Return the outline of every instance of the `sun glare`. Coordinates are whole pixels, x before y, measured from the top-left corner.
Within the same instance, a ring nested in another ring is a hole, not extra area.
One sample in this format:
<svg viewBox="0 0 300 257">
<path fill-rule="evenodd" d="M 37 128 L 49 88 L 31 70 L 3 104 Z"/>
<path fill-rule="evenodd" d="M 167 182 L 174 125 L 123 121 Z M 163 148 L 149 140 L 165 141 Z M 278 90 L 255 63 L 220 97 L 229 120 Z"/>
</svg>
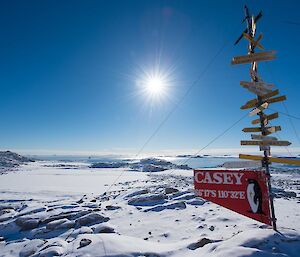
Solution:
<svg viewBox="0 0 300 257">
<path fill-rule="evenodd" d="M 172 100 L 174 93 L 174 85 L 175 81 L 173 75 L 173 69 L 169 68 L 170 69 L 164 69 L 157 67 L 147 69 L 140 66 L 136 73 L 136 79 L 135 77 L 136 84 L 135 95 L 139 96 L 142 101 L 144 106 L 151 107 L 151 108 L 156 106 L 161 108 L 161 106 L 169 103 L 169 100 Z"/>
<path fill-rule="evenodd" d="M 165 83 L 161 77 L 155 76 L 153 77 L 148 78 L 145 84 L 146 89 L 149 94 L 154 95 L 159 95 L 163 93 L 166 88 L 164 87 L 166 86 Z"/>
</svg>

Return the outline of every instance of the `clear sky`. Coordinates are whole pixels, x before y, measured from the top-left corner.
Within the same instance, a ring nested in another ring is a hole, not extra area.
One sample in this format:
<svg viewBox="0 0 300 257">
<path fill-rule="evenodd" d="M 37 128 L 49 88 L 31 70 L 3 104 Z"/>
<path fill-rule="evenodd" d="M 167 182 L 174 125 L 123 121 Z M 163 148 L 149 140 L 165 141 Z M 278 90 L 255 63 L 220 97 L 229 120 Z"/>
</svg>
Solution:
<svg viewBox="0 0 300 257">
<path fill-rule="evenodd" d="M 299 87 L 300 29 L 300 1 L 223 1 L 175 0 L 169 1 L 143 0 L 78 1 L 74 0 L 46 1 L 21 1 L 7 0 L 1 2 L 0 15 L 1 32 L 0 51 L 0 118 L 0 140 L 2 149 L 16 149 L 78 151 L 137 152 L 168 115 L 174 110 L 143 151 L 199 149 L 239 119 L 246 112 L 239 109 L 242 104 L 255 96 L 239 85 L 239 80 L 249 80 L 248 65 L 231 66 L 230 61 L 233 56 L 246 54 L 246 40 L 242 40 L 238 46 L 232 45 L 245 27 L 241 22 L 243 18 L 243 5 L 247 3 L 251 12 L 258 13 L 261 9 L 265 15 L 258 23 L 257 32 L 264 32 L 263 46 L 268 50 L 278 50 L 277 60 L 259 66 L 261 74 L 265 81 L 275 84 L 288 98 L 286 104 L 290 114 L 300 117 Z M 247 117 L 221 138 L 212 144 L 209 148 L 241 148 L 238 141 L 251 137 L 240 130 L 244 127 L 251 126 L 251 118 Z M 167 75 L 167 88 L 163 96 L 151 98 L 147 92 L 141 92 L 141 83 L 147 74 L 155 72 Z M 292 141 L 294 147 L 299 147 L 300 143 L 288 118 L 283 115 L 271 124 L 283 126 L 280 138 Z M 191 85 L 200 76 L 199 80 L 182 102 L 181 99 Z M 278 103 L 271 106 L 275 110 L 286 112 L 282 104 Z M 294 127 L 300 133 L 300 121 L 293 118 Z M 211 64 L 212 59 L 225 43 L 224 48 Z M 178 108 L 174 109 L 179 101 Z"/>
</svg>

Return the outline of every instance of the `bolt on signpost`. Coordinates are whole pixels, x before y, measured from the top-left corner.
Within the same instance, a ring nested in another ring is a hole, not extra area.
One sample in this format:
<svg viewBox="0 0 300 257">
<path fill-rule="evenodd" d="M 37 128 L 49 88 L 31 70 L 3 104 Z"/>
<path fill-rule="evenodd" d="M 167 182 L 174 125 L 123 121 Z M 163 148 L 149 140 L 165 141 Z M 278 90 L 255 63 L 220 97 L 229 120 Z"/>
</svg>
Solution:
<svg viewBox="0 0 300 257">
<path fill-rule="evenodd" d="M 240 56 L 232 58 L 232 64 L 251 64 L 250 70 L 251 82 L 241 81 L 240 85 L 256 95 L 256 98 L 250 100 L 240 108 L 244 110 L 250 109 L 249 116 L 253 116 L 257 115 L 259 117 L 250 122 L 257 127 L 248 127 L 241 130 L 246 133 L 251 133 L 251 140 L 242 140 L 240 145 L 256 145 L 260 147 L 260 151 L 263 151 L 263 155 L 252 155 L 240 154 L 238 158 L 252 160 L 261 161 L 263 169 L 253 170 L 242 169 L 238 170 L 220 169 L 194 169 L 194 181 L 195 195 L 231 210 L 235 212 L 271 226 L 276 230 L 276 222 L 275 213 L 271 188 L 269 165 L 273 162 L 298 165 L 300 166 L 300 160 L 287 158 L 271 157 L 270 146 L 289 146 L 291 142 L 279 140 L 271 134 L 281 130 L 281 126 L 271 126 L 269 122 L 279 117 L 278 112 L 267 114 L 265 112 L 268 108 L 270 104 L 286 100 L 286 96 L 279 96 L 279 90 L 274 89 L 274 85 L 265 83 L 258 73 L 258 63 L 264 61 L 269 61 L 275 59 L 275 51 L 255 52 L 257 48 L 263 51 L 263 47 L 260 42 L 263 36 L 261 33 L 256 39 L 256 23 L 262 16 L 261 12 L 256 16 L 250 16 L 247 6 L 245 6 L 245 20 L 247 23 L 247 27 L 235 43 L 236 45 L 243 37 L 249 42 L 248 47 L 248 54 L 244 56 Z"/>
<path fill-rule="evenodd" d="M 255 52 L 257 48 L 261 50 L 264 49 L 260 42 L 263 37 L 263 33 L 256 38 L 256 23 L 262 16 L 262 11 L 256 16 L 250 16 L 247 6 L 244 7 L 244 8 L 247 27 L 235 43 L 235 46 L 244 37 L 248 42 L 248 54 L 244 56 L 238 56 L 233 58 L 231 63 L 234 65 L 239 64 L 251 64 L 250 70 L 251 82 L 241 81 L 240 85 L 256 95 L 256 98 L 249 101 L 240 108 L 245 109 L 255 108 L 248 114 L 251 116 L 258 115 L 258 119 L 253 120 L 251 124 L 259 124 L 259 127 L 244 128 L 242 132 L 259 132 L 259 135 L 255 134 L 251 135 L 252 140 L 242 140 L 241 145 L 260 145 L 260 151 L 263 151 L 263 156 L 239 154 L 239 158 L 253 160 L 258 160 L 262 162 L 262 166 L 265 170 L 266 180 L 269 196 L 269 204 L 271 212 L 271 222 L 274 230 L 276 230 L 276 222 L 273 198 L 271 191 L 270 173 L 269 166 L 272 162 L 286 163 L 300 165 L 300 160 L 292 160 L 285 158 L 277 158 L 271 157 L 270 146 L 289 146 L 291 143 L 287 141 L 280 141 L 275 137 L 267 136 L 270 134 L 281 130 L 281 126 L 269 126 L 269 121 L 278 118 L 278 112 L 266 115 L 265 111 L 270 104 L 286 100 L 286 96 L 276 96 L 279 94 L 279 90 L 273 90 L 274 85 L 268 84 L 264 82 L 258 73 L 258 63 L 262 61 L 269 61 L 275 59 L 275 51 Z"/>
</svg>

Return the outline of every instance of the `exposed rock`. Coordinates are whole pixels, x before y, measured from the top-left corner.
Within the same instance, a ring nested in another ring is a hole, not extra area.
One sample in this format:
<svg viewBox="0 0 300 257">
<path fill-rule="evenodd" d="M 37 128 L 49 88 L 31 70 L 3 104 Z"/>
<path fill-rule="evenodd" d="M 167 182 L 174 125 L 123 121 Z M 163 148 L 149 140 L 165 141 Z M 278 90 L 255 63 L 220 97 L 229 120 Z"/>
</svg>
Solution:
<svg viewBox="0 0 300 257">
<path fill-rule="evenodd" d="M 38 253 L 38 257 L 47 257 L 60 256 L 64 253 L 64 249 L 62 247 L 58 246 L 52 246 Z"/>
<path fill-rule="evenodd" d="M 86 246 L 90 244 L 91 244 L 92 240 L 84 238 L 82 239 L 81 240 L 79 244 L 79 247 L 77 248 L 81 248 Z"/>
<path fill-rule="evenodd" d="M 164 167 L 151 164 L 146 164 L 142 166 L 142 171 L 145 172 L 159 172 L 169 169 L 165 167 Z"/>
<path fill-rule="evenodd" d="M 77 229 L 77 234 L 93 234 L 93 232 L 92 228 L 85 226 L 81 227 L 78 231 Z"/>
<path fill-rule="evenodd" d="M 58 214 L 53 215 L 44 219 L 41 223 L 43 224 L 47 224 L 48 223 L 55 220 L 58 220 L 66 218 L 70 220 L 75 219 L 76 219 L 89 213 L 91 212 L 88 210 L 79 211 L 71 210 L 73 211 L 62 212 Z"/>
<path fill-rule="evenodd" d="M 61 225 L 66 222 L 70 220 L 67 219 L 66 218 L 62 219 L 56 220 L 49 222 L 46 226 L 46 228 L 50 230 L 53 230 L 60 225 Z"/>
<path fill-rule="evenodd" d="M 67 229 L 74 228 L 76 223 L 74 222 L 76 221 L 71 221 L 67 220 L 67 221 L 61 224 L 56 227 L 58 229 Z"/>
<path fill-rule="evenodd" d="M 22 230 L 28 230 L 33 229 L 38 227 L 39 223 L 39 219 L 30 218 L 26 217 L 19 217 L 21 218 L 16 219 L 15 223 L 20 227 L 21 227 Z"/>
<path fill-rule="evenodd" d="M 16 153 L 9 151 L 0 151 L 0 173 L 3 172 L 5 172 L 17 167 L 22 164 L 24 164 L 29 162 L 33 162 L 35 161 L 31 159 L 20 155 Z"/>
<path fill-rule="evenodd" d="M 284 189 L 278 188 L 274 188 L 273 186 L 272 191 L 273 192 L 275 197 L 279 198 L 283 197 L 288 198 L 293 198 L 297 197 L 297 193 L 292 191 L 285 191 Z"/>
<path fill-rule="evenodd" d="M 94 233 L 115 233 L 115 232 L 114 228 L 113 228 L 109 226 L 103 225 L 102 224 L 97 226 L 94 228 Z"/>
<path fill-rule="evenodd" d="M 21 163 L 30 162 L 34 162 L 34 160 L 20 155 L 16 153 L 9 151 L 0 151 L 0 155 L 1 161 L 16 162 Z"/>
<path fill-rule="evenodd" d="M 90 168 L 129 168 L 136 171 L 149 172 L 157 172 L 166 170 L 171 169 L 192 169 L 187 165 L 177 165 L 165 160 L 156 158 L 145 158 L 147 159 L 142 159 L 137 162 L 112 162 L 108 163 L 104 162 L 95 163 L 91 164 Z"/>
<path fill-rule="evenodd" d="M 118 206 L 109 205 L 104 208 L 107 210 L 113 210 L 122 209 L 120 208 L 122 207 Z"/>
<path fill-rule="evenodd" d="M 177 202 L 175 203 L 162 205 L 158 205 L 152 208 L 146 209 L 145 212 L 153 211 L 158 212 L 162 211 L 166 209 L 174 209 L 178 210 L 187 208 L 186 207 L 186 204 L 183 202 Z"/>
<path fill-rule="evenodd" d="M 214 231 L 215 229 L 215 227 L 214 226 L 210 226 L 209 229 L 210 231 Z"/>
<path fill-rule="evenodd" d="M 175 188 L 167 187 L 166 189 L 165 187 L 165 192 L 166 194 L 170 194 L 178 192 L 179 190 Z"/>
<path fill-rule="evenodd" d="M 93 225 L 93 224 L 105 222 L 109 220 L 109 218 L 107 217 L 105 217 L 97 213 L 91 213 L 77 219 L 76 222 L 76 226 L 80 226 Z"/>
<path fill-rule="evenodd" d="M 186 202 L 188 204 L 197 206 L 202 205 L 205 203 L 206 203 L 206 201 L 201 199 L 193 199 Z"/>
<path fill-rule="evenodd" d="M 143 190 L 139 190 L 134 192 L 127 195 L 126 194 L 126 198 L 134 197 L 135 196 L 149 193 L 149 190 L 147 189 L 141 189 Z"/>
<path fill-rule="evenodd" d="M 113 162 L 109 163 L 101 162 L 97 162 L 99 163 L 95 163 L 91 164 L 90 168 L 119 168 L 128 167 L 128 163 L 120 162 Z"/>
<path fill-rule="evenodd" d="M 140 206 L 151 206 L 164 203 L 166 198 L 167 197 L 163 194 L 154 194 L 152 195 L 140 196 L 130 199 L 128 202 L 129 205 Z"/>
<path fill-rule="evenodd" d="M 22 257 L 28 257 L 32 255 L 36 252 L 37 252 L 38 248 L 44 244 L 44 241 L 39 239 L 34 239 L 29 242 L 27 243 L 29 244 L 24 245 L 23 249 L 20 251 L 19 256 Z"/>
<path fill-rule="evenodd" d="M 212 241 L 211 240 L 206 238 L 202 238 L 202 239 L 198 241 L 195 243 L 190 244 L 187 248 L 189 248 L 191 250 L 195 250 L 206 245 L 207 244 L 212 243 Z"/>
</svg>

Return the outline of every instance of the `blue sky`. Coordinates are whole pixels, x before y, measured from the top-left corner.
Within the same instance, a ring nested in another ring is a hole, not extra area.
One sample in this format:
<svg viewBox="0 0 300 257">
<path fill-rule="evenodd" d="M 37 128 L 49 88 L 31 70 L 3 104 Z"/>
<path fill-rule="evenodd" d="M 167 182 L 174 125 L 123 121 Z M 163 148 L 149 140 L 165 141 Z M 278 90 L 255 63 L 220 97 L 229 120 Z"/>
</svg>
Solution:
<svg viewBox="0 0 300 257">
<path fill-rule="evenodd" d="M 300 26 L 300 1 L 157 1 L 153 0 L 137 1 L 45 1 L 2 1 L 0 11 L 1 34 L 0 49 L 0 89 L 0 114 L 1 118 L 0 139 L 2 149 L 13 149 L 77 151 L 137 152 L 162 122 L 182 97 L 198 76 L 200 79 L 144 149 L 145 152 L 162 150 L 199 149 L 241 117 L 246 112 L 239 109 L 241 105 L 255 96 L 239 86 L 239 80 L 249 80 L 248 65 L 230 66 L 231 57 L 246 54 L 246 40 L 241 41 L 237 47 L 232 44 L 246 26 L 241 23 L 243 16 L 243 6 L 246 2 L 253 13 L 263 10 L 264 16 L 258 24 L 257 31 L 265 33 L 262 43 L 267 50 L 278 50 L 277 60 L 259 66 L 261 74 L 265 81 L 275 84 L 288 98 L 286 104 L 290 114 L 300 117 L 299 88 Z M 140 94 L 137 81 L 143 75 L 142 70 L 149 72 L 158 68 L 161 73 L 172 69 L 166 97 L 149 101 L 147 95 Z M 247 117 L 209 148 L 241 148 L 238 141 L 251 137 L 240 130 L 244 127 L 251 126 L 251 118 Z M 280 138 L 292 141 L 294 147 L 299 147 L 300 143 L 288 118 L 282 115 L 274 124 L 283 126 Z M 204 74 L 200 76 L 212 59 L 224 44 L 224 48 Z M 271 109 L 287 112 L 282 104 L 271 105 Z M 294 128 L 299 132 L 300 120 L 293 119 Z"/>
</svg>

